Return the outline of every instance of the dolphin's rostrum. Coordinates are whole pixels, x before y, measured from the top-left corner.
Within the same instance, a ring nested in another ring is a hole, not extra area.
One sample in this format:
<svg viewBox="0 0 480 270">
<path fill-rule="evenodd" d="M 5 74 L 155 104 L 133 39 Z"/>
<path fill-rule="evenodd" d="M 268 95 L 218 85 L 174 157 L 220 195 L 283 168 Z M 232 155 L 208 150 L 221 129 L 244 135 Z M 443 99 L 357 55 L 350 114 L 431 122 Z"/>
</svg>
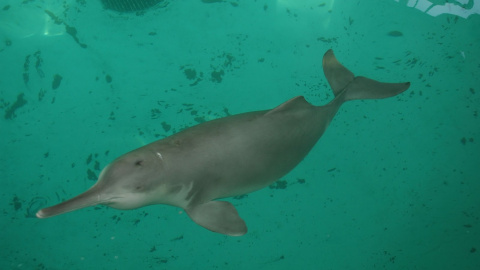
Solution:
<svg viewBox="0 0 480 270">
<path fill-rule="evenodd" d="M 289 172 L 305 157 L 325 131 L 343 102 L 358 99 L 377 99 L 395 96 L 409 88 L 410 83 L 382 83 L 363 77 L 357 77 L 337 61 L 331 49 L 323 56 L 323 67 L 325 75 L 333 91 L 335 98 L 325 106 L 313 106 L 301 96 L 295 97 L 271 110 L 250 112 L 221 118 L 200 124 L 132 151 L 118 158 L 103 169 L 96 184 L 85 192 L 71 199 L 54 206 L 42 209 L 36 213 L 38 218 L 46 218 L 82 208 L 100 204 L 119 209 L 132 209 L 154 204 L 165 204 L 183 208 L 194 222 L 212 231 L 228 235 L 239 236 L 247 233 L 247 226 L 231 203 L 217 199 L 245 194 L 267 186 Z"/>
</svg>

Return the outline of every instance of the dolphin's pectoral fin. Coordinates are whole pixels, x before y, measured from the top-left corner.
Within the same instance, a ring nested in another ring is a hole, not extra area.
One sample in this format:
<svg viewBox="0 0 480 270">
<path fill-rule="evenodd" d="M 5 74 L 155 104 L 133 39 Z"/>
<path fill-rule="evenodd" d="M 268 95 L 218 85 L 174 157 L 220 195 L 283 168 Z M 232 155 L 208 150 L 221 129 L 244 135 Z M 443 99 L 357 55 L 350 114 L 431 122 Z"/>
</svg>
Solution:
<svg viewBox="0 0 480 270">
<path fill-rule="evenodd" d="M 211 201 L 185 209 L 190 218 L 199 225 L 211 231 L 232 236 L 239 236 L 244 235 L 247 231 L 247 227 L 243 219 L 239 216 L 237 211 L 231 203 L 224 201 Z"/>
</svg>

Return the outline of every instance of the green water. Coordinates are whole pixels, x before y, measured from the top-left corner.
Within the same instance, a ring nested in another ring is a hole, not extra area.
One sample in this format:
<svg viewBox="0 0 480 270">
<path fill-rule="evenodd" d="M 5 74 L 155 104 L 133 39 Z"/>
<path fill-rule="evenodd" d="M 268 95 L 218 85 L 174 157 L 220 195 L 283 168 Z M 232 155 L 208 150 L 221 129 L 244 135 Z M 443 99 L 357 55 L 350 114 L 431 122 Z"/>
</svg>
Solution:
<svg viewBox="0 0 480 270">
<path fill-rule="evenodd" d="M 479 1 L 407 1 L 383 0 L 361 1 L 308 0 L 210 1 L 163 1 L 153 8 L 125 13 L 104 9 L 100 1 L 7 1 L 0 3 L 0 159 L 1 202 L 0 237 L 0 269 L 403 269 L 480 269 L 480 85 L 480 28 Z M 181 209 L 160 204 L 126 212 L 106 207 L 93 207 L 42 220 L 33 217 L 37 209 L 58 203 L 82 192 L 94 184 L 102 168 L 121 154 L 199 123 L 232 114 L 272 108 L 297 95 L 303 95 L 315 105 L 325 104 L 333 97 L 322 72 L 321 57 L 331 47 L 339 60 L 356 74 L 390 82 L 411 81 L 411 89 L 397 97 L 383 100 L 351 101 L 342 107 L 327 131 L 304 161 L 277 184 L 239 198 L 229 198 L 248 225 L 249 232 L 243 237 L 229 237 L 211 232 L 193 223 Z"/>
</svg>

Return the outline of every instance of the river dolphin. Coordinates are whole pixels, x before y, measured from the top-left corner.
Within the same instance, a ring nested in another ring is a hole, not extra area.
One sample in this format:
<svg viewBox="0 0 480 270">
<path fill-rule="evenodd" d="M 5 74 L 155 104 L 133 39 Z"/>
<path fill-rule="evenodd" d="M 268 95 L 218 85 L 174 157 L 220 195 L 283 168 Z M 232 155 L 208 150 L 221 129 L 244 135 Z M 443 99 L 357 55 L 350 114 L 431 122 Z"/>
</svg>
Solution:
<svg viewBox="0 0 480 270">
<path fill-rule="evenodd" d="M 122 155 L 104 168 L 100 174 L 98 181 L 89 189 L 80 195 L 51 207 L 39 210 L 35 215 L 39 218 L 47 218 L 82 208 L 102 204 L 118 209 L 133 209 L 154 204 L 165 204 L 182 208 L 195 223 L 214 232 L 234 236 L 244 235 L 247 231 L 247 225 L 230 202 L 216 200 L 223 198 L 245 194 L 264 188 L 286 174 L 302 161 L 322 135 L 344 101 L 360 99 L 378 99 L 396 96 L 409 88 L 410 83 L 383 83 L 361 76 L 357 77 L 337 60 L 332 50 L 328 50 L 323 57 L 323 70 L 335 96 L 333 100 L 324 106 L 315 106 L 307 102 L 303 96 L 293 98 L 273 109 L 243 113 L 205 122 Z"/>
</svg>

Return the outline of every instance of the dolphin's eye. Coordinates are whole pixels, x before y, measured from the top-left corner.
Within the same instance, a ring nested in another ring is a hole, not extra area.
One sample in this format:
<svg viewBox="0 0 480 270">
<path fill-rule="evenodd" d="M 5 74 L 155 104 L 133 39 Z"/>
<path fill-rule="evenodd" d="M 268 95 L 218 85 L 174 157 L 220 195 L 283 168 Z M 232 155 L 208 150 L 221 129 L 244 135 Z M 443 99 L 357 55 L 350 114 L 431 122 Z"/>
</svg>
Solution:
<svg viewBox="0 0 480 270">
<path fill-rule="evenodd" d="M 136 166 L 142 166 L 143 162 L 143 160 L 137 160 L 135 163 Z"/>
</svg>

